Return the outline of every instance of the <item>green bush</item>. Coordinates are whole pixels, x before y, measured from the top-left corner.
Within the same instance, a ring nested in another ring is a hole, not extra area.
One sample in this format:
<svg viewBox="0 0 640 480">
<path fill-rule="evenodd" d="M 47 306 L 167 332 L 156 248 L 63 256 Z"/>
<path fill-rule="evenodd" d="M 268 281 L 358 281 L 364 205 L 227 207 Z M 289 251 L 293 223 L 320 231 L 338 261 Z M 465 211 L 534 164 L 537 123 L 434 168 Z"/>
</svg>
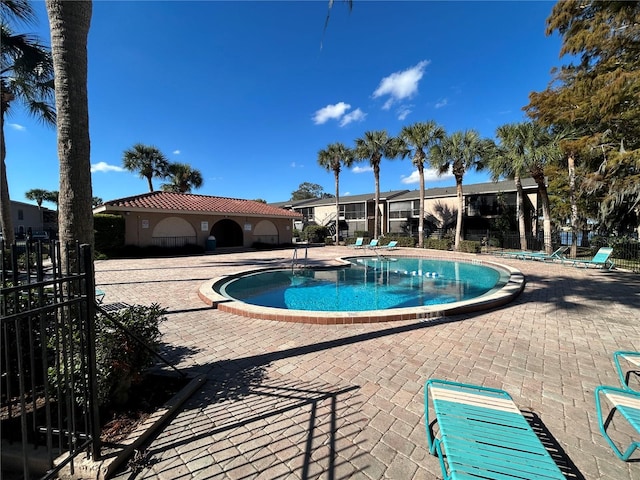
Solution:
<svg viewBox="0 0 640 480">
<path fill-rule="evenodd" d="M 308 241 L 314 243 L 323 242 L 325 238 L 329 233 L 327 227 L 319 225 L 309 225 L 304 228 L 303 233 L 303 238 Z"/>
<path fill-rule="evenodd" d="M 140 338 L 153 351 L 158 351 L 161 335 L 159 324 L 166 319 L 166 310 L 153 303 L 151 306 L 134 305 L 111 313 L 107 316 L 97 312 L 95 320 L 96 378 L 98 389 L 98 402 L 100 406 L 114 406 L 126 404 L 131 387 L 142 380 L 144 372 L 153 364 L 155 358 L 152 352 L 134 338 Z M 85 368 L 79 356 L 81 349 L 76 343 L 81 341 L 78 335 L 74 335 L 73 345 L 64 344 L 53 335 L 49 340 L 49 349 L 54 355 L 59 357 L 59 364 L 67 364 L 66 359 L 73 358 L 73 374 L 79 376 L 83 374 Z M 65 388 L 66 378 L 58 382 L 58 375 L 64 376 L 65 372 L 58 372 L 56 367 L 51 366 L 48 373 L 51 384 L 55 387 Z M 75 395 L 82 404 L 84 392 L 79 385 Z"/>
<path fill-rule="evenodd" d="M 467 253 L 481 253 L 481 242 L 479 241 L 465 240 L 461 240 L 459 244 L 459 251 Z"/>
<path fill-rule="evenodd" d="M 451 250 L 453 244 L 451 239 L 445 238 L 440 239 L 430 238 L 426 238 L 424 241 L 424 248 L 430 249 L 443 250 Z"/>
<path fill-rule="evenodd" d="M 404 235 L 391 234 L 387 234 L 381 239 L 379 244 L 382 246 L 387 245 L 392 241 L 396 241 L 398 247 L 415 247 L 416 241 L 412 236 Z"/>
<path fill-rule="evenodd" d="M 353 236 L 355 238 L 361 237 L 366 238 L 371 238 L 371 236 L 369 232 L 367 231 L 354 231 Z"/>
<path fill-rule="evenodd" d="M 130 388 L 141 380 L 145 370 L 154 363 L 154 355 L 122 329 L 118 327 L 106 316 L 98 314 L 96 320 L 96 347 L 98 391 L 99 403 L 103 405 L 110 403 L 120 405 L 127 402 Z M 166 319 L 166 310 L 155 304 L 149 306 L 135 305 L 109 314 L 115 321 L 125 326 L 128 331 L 145 342 L 152 350 L 157 351 L 160 343 L 161 335 L 159 324 Z"/>
</svg>

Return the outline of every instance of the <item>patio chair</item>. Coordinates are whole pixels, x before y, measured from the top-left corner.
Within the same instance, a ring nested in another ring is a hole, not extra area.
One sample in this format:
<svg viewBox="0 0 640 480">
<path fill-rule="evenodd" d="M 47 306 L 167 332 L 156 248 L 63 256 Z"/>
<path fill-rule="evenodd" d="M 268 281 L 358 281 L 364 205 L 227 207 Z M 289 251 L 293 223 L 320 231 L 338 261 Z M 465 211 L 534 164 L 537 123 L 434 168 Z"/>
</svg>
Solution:
<svg viewBox="0 0 640 480">
<path fill-rule="evenodd" d="M 614 363 L 621 383 L 623 388 L 634 390 L 629 386 L 629 380 L 632 373 L 634 373 L 640 377 L 640 352 L 632 351 L 616 351 L 613 355 Z M 621 363 L 621 360 L 631 365 L 631 370 L 624 371 L 625 369 Z"/>
<path fill-rule="evenodd" d="M 354 244 L 348 245 L 351 248 L 363 248 L 364 245 L 363 244 L 364 240 L 363 237 L 358 237 L 355 242 Z"/>
<path fill-rule="evenodd" d="M 490 479 L 526 478 L 567 480 L 532 428 L 506 391 L 475 385 L 432 379 L 425 384 L 424 393 L 427 438 L 430 453 L 438 456 L 444 480 L 479 478 Z M 429 402 L 435 412 L 435 420 L 432 425 L 429 420 Z M 436 423 L 439 430 L 438 438 L 434 433 Z"/>
<path fill-rule="evenodd" d="M 378 248 L 379 239 L 372 239 L 368 245 L 367 244 L 366 248 L 374 249 Z"/>
<path fill-rule="evenodd" d="M 102 304 L 104 300 L 104 298 L 106 294 L 105 292 L 97 288 L 95 290 L 95 300 L 97 304 Z"/>
<path fill-rule="evenodd" d="M 561 246 L 549 255 L 544 252 L 522 252 L 523 259 L 528 259 L 546 261 L 552 261 L 557 260 L 564 261 L 568 260 L 564 255 L 570 247 L 568 246 Z"/>
<path fill-rule="evenodd" d="M 613 247 L 601 247 L 593 258 L 589 260 L 583 259 L 567 259 L 566 261 L 571 263 L 574 266 L 583 266 L 587 268 L 591 266 L 595 266 L 597 268 L 606 268 L 609 270 L 613 269 L 615 264 L 609 258 L 613 251 Z"/>
<path fill-rule="evenodd" d="M 391 241 L 386 245 L 381 246 L 378 248 L 382 249 L 391 250 L 397 249 L 397 241 Z"/>
<path fill-rule="evenodd" d="M 627 389 L 605 386 L 598 386 L 595 390 L 596 411 L 597 415 L 599 429 L 607 442 L 611 447 L 618 458 L 624 461 L 628 461 L 633 453 L 640 447 L 640 392 L 635 392 Z M 629 445 L 623 450 L 617 445 L 622 445 L 620 441 L 616 442 L 612 439 L 607 430 L 616 412 L 631 426 L 637 435 L 632 435 Z M 605 397 L 612 408 L 606 418 L 603 417 L 603 401 Z"/>
</svg>

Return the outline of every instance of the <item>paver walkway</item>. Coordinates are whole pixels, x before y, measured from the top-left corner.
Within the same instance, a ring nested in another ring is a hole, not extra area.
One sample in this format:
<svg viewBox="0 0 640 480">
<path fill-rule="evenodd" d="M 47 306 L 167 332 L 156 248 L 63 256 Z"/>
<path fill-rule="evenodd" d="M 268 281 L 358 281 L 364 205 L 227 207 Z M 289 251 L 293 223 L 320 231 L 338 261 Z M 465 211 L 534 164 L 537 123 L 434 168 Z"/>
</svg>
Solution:
<svg viewBox="0 0 640 480">
<path fill-rule="evenodd" d="M 481 384 L 508 390 L 521 410 L 537 423 L 541 437 L 556 443 L 568 478 L 640 480 L 640 463 L 623 463 L 614 456 L 597 429 L 593 391 L 600 384 L 618 385 L 611 354 L 619 349 L 640 350 L 640 275 L 618 271 L 605 272 L 537 262 L 501 259 L 485 255 L 480 258 L 516 266 L 527 276 L 525 291 L 513 302 L 498 310 L 427 321 L 328 326 L 284 323 L 240 317 L 205 307 L 196 292 L 206 280 L 249 267 L 291 263 L 291 249 L 162 259 L 96 261 L 97 286 L 106 292 L 105 302 L 157 303 L 168 309 L 168 321 L 162 324 L 167 357 L 189 372 L 207 374 L 208 381 L 148 446 L 151 463 L 134 478 L 163 479 L 211 478 L 250 479 L 440 479 L 439 461 L 428 454 L 423 421 L 423 384 L 431 377 Z M 308 249 L 313 263 L 331 263 L 336 257 L 355 254 L 344 246 Z M 133 478 L 130 471 L 122 471 L 117 478 Z M 414 251 L 402 248 L 397 255 Z"/>
</svg>

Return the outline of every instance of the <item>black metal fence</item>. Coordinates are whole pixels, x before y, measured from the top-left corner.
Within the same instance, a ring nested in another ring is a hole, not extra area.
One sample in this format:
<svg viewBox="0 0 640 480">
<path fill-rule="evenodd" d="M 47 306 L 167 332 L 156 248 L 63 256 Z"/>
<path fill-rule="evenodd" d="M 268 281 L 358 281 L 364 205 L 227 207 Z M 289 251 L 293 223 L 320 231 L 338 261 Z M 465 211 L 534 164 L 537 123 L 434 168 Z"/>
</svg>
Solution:
<svg viewBox="0 0 640 480">
<path fill-rule="evenodd" d="M 66 258 L 61 258 L 61 244 L 27 242 L 7 250 L 1 241 L 2 253 L 0 305 L 1 322 L 0 327 L 0 417 L 2 437 L 2 467 L 23 472 L 24 479 L 36 475 L 54 479 L 59 470 L 68 465 L 73 473 L 73 460 L 79 455 L 86 455 L 96 459 L 100 457 L 99 420 L 96 395 L 94 309 L 95 287 L 91 248 L 87 245 L 68 244 Z M 39 466 L 46 465 L 45 471 L 37 471 Z"/>
<path fill-rule="evenodd" d="M 616 267 L 634 272 L 640 273 L 640 242 L 634 238 L 593 236 L 583 235 L 578 243 L 576 258 L 588 259 L 593 257 L 601 247 L 613 247 L 613 252 L 610 258 L 614 261 Z M 517 232 L 497 232 L 487 231 L 478 233 L 476 236 L 489 251 L 493 249 L 514 250 L 521 250 L 520 237 Z M 542 235 L 534 235 L 528 234 L 526 238 L 527 244 L 526 249 L 532 251 L 540 251 L 544 249 L 544 240 Z M 563 245 L 571 245 L 570 236 L 555 231 L 552 235 L 552 246 L 554 250 Z"/>
</svg>

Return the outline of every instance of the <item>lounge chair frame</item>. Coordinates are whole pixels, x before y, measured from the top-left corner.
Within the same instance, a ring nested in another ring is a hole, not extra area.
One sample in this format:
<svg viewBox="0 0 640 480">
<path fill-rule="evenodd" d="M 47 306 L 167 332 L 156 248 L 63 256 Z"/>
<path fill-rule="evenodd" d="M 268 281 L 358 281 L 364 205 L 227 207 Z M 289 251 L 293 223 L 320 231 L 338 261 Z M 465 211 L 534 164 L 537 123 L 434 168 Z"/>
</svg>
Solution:
<svg viewBox="0 0 640 480">
<path fill-rule="evenodd" d="M 474 385 L 435 379 L 430 379 L 424 387 L 427 440 L 430 453 L 438 456 L 444 480 L 475 478 L 495 479 L 518 478 L 566 480 L 558 466 L 506 391 Z M 432 425 L 429 415 L 429 403 L 433 408 L 436 417 Z M 437 423 L 440 436 L 435 436 L 434 429 Z"/>
<path fill-rule="evenodd" d="M 613 450 L 617 457 L 624 461 L 628 461 L 633 453 L 640 448 L 640 393 L 625 389 L 607 386 L 598 386 L 595 391 L 596 410 L 599 428 L 604 438 Z M 632 440 L 624 450 L 620 449 L 608 433 L 607 428 L 613 418 L 616 410 L 638 434 L 638 440 Z M 603 400 L 605 397 L 613 407 L 605 419 L 603 415 Z"/>
<path fill-rule="evenodd" d="M 614 362 L 621 384 L 624 388 L 634 390 L 630 387 L 629 382 L 631 373 L 635 372 L 636 374 L 640 374 L 640 352 L 634 351 L 616 351 L 613 355 Z M 632 365 L 632 370 L 626 370 L 621 362 L 621 361 Z"/>
</svg>

